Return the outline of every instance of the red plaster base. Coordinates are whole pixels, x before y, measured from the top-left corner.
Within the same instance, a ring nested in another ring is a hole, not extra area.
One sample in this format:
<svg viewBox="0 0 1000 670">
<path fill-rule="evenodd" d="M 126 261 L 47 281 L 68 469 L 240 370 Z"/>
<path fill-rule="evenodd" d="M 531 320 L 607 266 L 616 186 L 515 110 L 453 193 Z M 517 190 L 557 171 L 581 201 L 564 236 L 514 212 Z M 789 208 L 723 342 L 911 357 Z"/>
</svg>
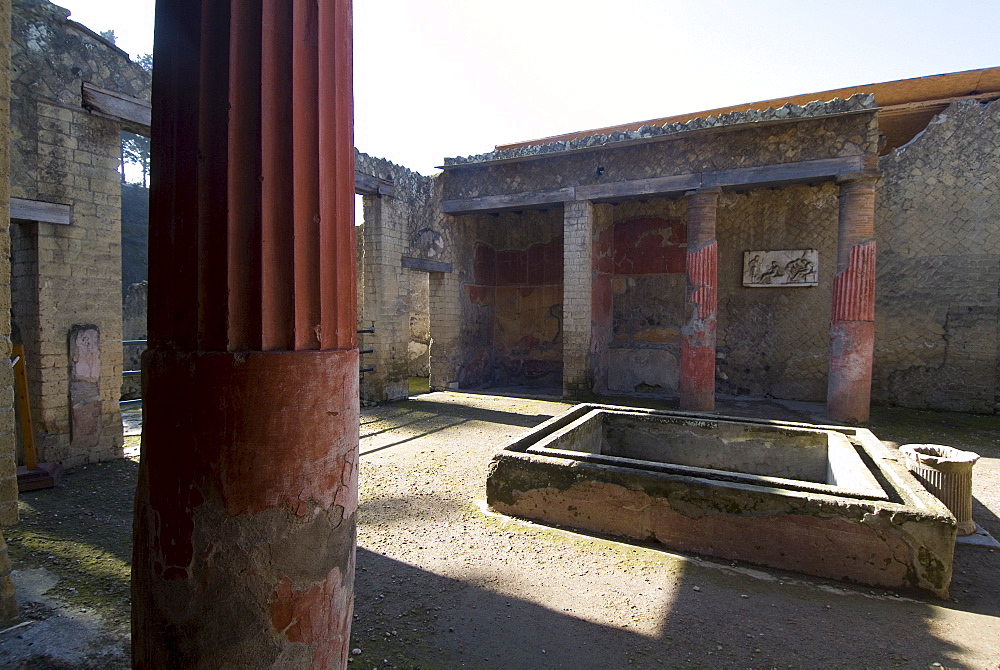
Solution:
<svg viewBox="0 0 1000 670">
<path fill-rule="evenodd" d="M 690 344 L 687 337 L 682 336 L 681 358 L 679 382 L 680 408 L 684 410 L 695 411 L 713 411 L 715 396 L 715 369 L 716 351 L 714 346 L 697 346 Z"/>
<path fill-rule="evenodd" d="M 358 351 L 188 354 L 153 350 L 144 354 L 144 427 L 134 533 L 133 580 L 133 667 L 346 667 L 353 599 L 358 427 Z"/>
<path fill-rule="evenodd" d="M 832 421 L 845 423 L 865 423 L 869 420 L 875 326 L 873 321 L 841 321 L 832 323 L 830 334 L 830 356 L 827 401 L 827 412 Z"/>
</svg>

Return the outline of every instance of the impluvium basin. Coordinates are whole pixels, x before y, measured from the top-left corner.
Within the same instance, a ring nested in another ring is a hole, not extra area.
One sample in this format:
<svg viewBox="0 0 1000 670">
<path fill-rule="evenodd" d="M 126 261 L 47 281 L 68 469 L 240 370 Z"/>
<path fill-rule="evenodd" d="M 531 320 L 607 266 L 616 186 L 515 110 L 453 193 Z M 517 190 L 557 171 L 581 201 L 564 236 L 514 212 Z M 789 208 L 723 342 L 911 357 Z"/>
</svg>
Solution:
<svg viewBox="0 0 1000 670">
<path fill-rule="evenodd" d="M 947 598 L 957 523 L 946 507 L 925 489 L 871 432 L 864 429 L 742 419 L 591 404 L 582 404 L 546 422 L 501 449 L 493 459 L 487 481 L 487 502 L 494 511 L 534 520 L 639 540 L 653 540 L 674 549 L 895 589 L 917 589 Z"/>
</svg>

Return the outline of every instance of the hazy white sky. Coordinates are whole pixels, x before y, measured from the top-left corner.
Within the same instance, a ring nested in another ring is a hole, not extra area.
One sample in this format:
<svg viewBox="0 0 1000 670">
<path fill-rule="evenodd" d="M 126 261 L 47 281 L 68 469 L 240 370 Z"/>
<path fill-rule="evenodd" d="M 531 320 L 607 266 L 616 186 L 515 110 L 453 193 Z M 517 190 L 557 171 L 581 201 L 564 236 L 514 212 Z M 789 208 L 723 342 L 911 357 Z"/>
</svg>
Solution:
<svg viewBox="0 0 1000 670">
<path fill-rule="evenodd" d="M 495 144 L 784 96 L 854 85 L 1000 65 L 1000 0 L 769 0 L 765 2 L 729 0 L 355 0 L 355 139 L 360 149 L 430 175 L 445 157 L 490 151 Z M 97 31 L 115 29 L 119 46 L 134 56 L 152 50 L 153 0 L 60 0 L 76 20 Z"/>
</svg>

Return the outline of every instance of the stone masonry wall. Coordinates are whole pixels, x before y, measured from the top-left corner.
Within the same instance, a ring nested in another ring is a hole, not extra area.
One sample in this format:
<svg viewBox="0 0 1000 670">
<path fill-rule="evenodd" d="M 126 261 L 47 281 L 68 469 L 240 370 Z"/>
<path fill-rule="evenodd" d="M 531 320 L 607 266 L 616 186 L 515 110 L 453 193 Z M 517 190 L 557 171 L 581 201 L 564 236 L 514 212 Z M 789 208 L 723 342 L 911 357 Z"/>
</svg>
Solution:
<svg viewBox="0 0 1000 670">
<path fill-rule="evenodd" d="M 385 160 L 356 153 L 356 170 L 393 183 L 394 196 L 364 196 L 364 225 L 359 227 L 358 255 L 359 259 L 359 328 L 369 328 L 374 323 L 376 333 L 360 335 L 360 348 L 376 350 L 362 358 L 363 365 L 376 367 L 374 371 L 365 373 L 361 380 L 361 398 L 366 402 L 379 402 L 403 399 L 408 396 L 410 326 L 411 310 L 409 271 L 402 266 L 403 257 L 448 263 L 452 257 L 451 229 L 444 222 L 447 217 L 441 213 L 434 179 L 419 174 Z M 434 312 L 434 301 L 430 300 L 430 312 Z"/>
<path fill-rule="evenodd" d="M 445 172 L 445 199 L 471 198 L 502 193 L 516 193 L 672 175 L 877 153 L 878 135 L 874 112 L 855 115 L 800 120 L 795 122 L 761 127 L 750 124 L 721 131 L 687 135 L 665 140 L 622 146 L 612 145 L 595 150 L 558 152 L 522 162 L 473 164 Z M 598 177 L 598 167 L 604 168 Z"/>
<path fill-rule="evenodd" d="M 13 223 L 13 317 L 26 347 L 32 407 L 40 459 L 71 465 L 121 456 L 122 434 L 118 404 L 122 372 L 120 179 L 117 170 L 121 155 L 118 122 L 91 113 L 81 106 L 83 81 L 133 97 L 149 99 L 149 75 L 128 60 L 127 55 L 87 29 L 66 19 L 67 12 L 43 0 L 15 0 L 13 18 L 11 127 L 12 197 L 72 206 L 70 226 L 33 222 Z M 100 392 L 101 416 L 96 435 L 84 440 L 70 438 L 68 332 L 76 324 L 95 324 L 100 330 Z"/>
<path fill-rule="evenodd" d="M 876 326 L 873 401 L 910 407 L 997 413 L 1000 396 L 1000 216 L 1000 101 L 984 105 L 972 101 L 953 103 L 908 144 L 881 158 L 879 166 L 883 173 L 876 200 L 876 237 L 879 248 L 876 289 Z"/>
<path fill-rule="evenodd" d="M 828 366 L 828 335 L 830 326 L 832 291 L 837 262 L 838 186 L 829 182 L 815 187 L 800 185 L 774 190 L 760 189 L 741 194 L 725 194 L 719 199 L 717 233 L 719 257 L 717 368 L 717 393 L 734 395 L 765 396 L 823 403 L 826 397 Z M 780 250 L 818 249 L 819 253 L 819 285 L 814 287 L 742 287 L 743 252 L 749 250 Z"/>
</svg>

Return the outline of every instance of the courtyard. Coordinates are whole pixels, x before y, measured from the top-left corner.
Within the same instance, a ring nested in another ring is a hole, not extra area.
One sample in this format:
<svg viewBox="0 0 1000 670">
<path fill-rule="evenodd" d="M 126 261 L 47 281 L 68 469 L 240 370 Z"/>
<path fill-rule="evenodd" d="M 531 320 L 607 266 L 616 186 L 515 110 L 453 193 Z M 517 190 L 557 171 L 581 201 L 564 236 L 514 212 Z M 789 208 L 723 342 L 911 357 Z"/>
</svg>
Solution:
<svg viewBox="0 0 1000 670">
<path fill-rule="evenodd" d="M 440 668 L 779 667 L 998 668 L 1000 658 L 1000 550 L 958 544 L 949 602 L 667 551 L 658 545 L 622 542 L 492 514 L 484 507 L 486 471 L 491 457 L 502 444 L 570 406 L 560 400 L 438 392 L 361 410 L 360 501 L 351 667 Z M 20 498 L 22 523 L 10 529 L 8 540 L 26 624 L 0 633 L 0 666 L 16 668 L 128 668 L 129 590 L 132 505 L 138 466 L 138 435 L 126 436 L 127 459 L 76 468 L 57 488 L 27 493 Z M 1000 428 L 993 417 L 875 407 L 870 429 L 891 446 L 914 442 L 947 444 L 982 454 L 974 472 L 974 519 L 995 537 L 1000 534 Z M 719 414 L 818 422 L 823 407 L 817 404 L 721 399 Z"/>
</svg>

